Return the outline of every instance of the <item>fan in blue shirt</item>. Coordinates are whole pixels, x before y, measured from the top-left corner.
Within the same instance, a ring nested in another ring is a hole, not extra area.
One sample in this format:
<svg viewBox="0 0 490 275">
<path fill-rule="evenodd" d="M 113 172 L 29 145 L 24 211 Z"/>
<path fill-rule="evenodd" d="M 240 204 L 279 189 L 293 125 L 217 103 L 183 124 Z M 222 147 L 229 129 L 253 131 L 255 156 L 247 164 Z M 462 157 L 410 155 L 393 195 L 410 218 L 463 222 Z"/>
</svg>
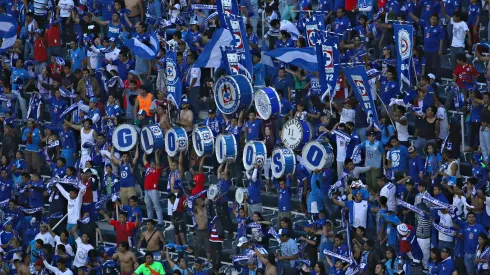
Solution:
<svg viewBox="0 0 490 275">
<path fill-rule="evenodd" d="M 421 1 L 421 19 L 427 21 L 429 21 L 432 15 L 435 14 L 439 14 L 441 8 L 440 3 L 439 1 L 431 0 L 425 0 Z"/>
<path fill-rule="evenodd" d="M 46 187 L 44 183 L 40 178 L 38 172 L 34 172 L 31 177 L 31 181 L 26 188 L 30 189 L 29 206 L 33 208 L 42 207 L 44 206 L 44 194 L 46 190 Z"/>
<path fill-rule="evenodd" d="M 289 47 L 294 47 L 295 45 L 294 41 L 290 38 L 290 34 L 287 31 L 283 30 L 282 29 L 280 39 L 277 40 L 275 44 L 275 49 Z"/>
<path fill-rule="evenodd" d="M 468 17 L 467 24 L 470 29 L 470 32 L 474 31 L 471 29 L 476 26 L 480 21 L 481 7 L 481 2 L 479 2 L 475 0 L 471 0 L 471 2 L 468 8 Z"/>
<path fill-rule="evenodd" d="M 343 35 L 346 30 L 350 28 L 351 28 L 351 23 L 347 16 L 345 16 L 345 12 L 343 8 L 337 8 L 336 11 L 336 17 L 334 23 L 334 32 L 339 35 Z"/>
<path fill-rule="evenodd" d="M 400 13 L 401 7 L 400 3 L 396 0 L 388 0 L 385 6 L 386 13 L 395 13 L 393 14 L 399 15 Z"/>
<path fill-rule="evenodd" d="M 403 172 L 406 170 L 408 157 L 408 151 L 406 147 L 402 145 L 400 145 L 398 138 L 394 135 L 391 140 L 392 149 L 390 150 L 388 154 L 389 166 L 391 166 L 392 170 L 396 172 L 397 171 Z"/>
<path fill-rule="evenodd" d="M 253 27 L 249 24 L 247 24 L 246 28 L 247 38 L 248 36 L 248 41 L 251 53 L 253 54 L 256 53 L 260 53 L 260 50 L 258 46 L 259 42 L 258 36 L 253 32 Z"/>
<path fill-rule="evenodd" d="M 429 53 L 427 52 L 434 53 L 442 51 L 442 44 L 444 40 L 445 33 L 441 26 L 439 26 L 439 18 L 436 16 L 431 16 L 426 20 L 417 18 L 416 16 L 409 12 L 410 19 L 411 17 L 424 31 L 424 53 Z"/>
<path fill-rule="evenodd" d="M 67 166 L 64 164 L 66 164 L 66 160 L 62 157 L 56 161 L 56 164 L 52 162 L 51 161 L 50 166 L 52 173 L 52 177 L 64 178 L 66 174 L 66 170 Z"/>
<path fill-rule="evenodd" d="M 467 254 L 475 255 L 478 244 L 478 236 L 483 233 L 483 234 L 488 235 L 488 233 L 482 225 L 476 223 L 476 215 L 472 212 L 468 212 L 467 216 L 467 220 L 466 222 L 459 219 L 456 222 L 457 227 L 463 231 L 456 236 L 463 236 L 464 240 L 464 253 Z"/>
<path fill-rule="evenodd" d="M 129 59 L 127 55 L 127 53 L 120 53 L 118 59 L 116 60 L 107 60 L 108 63 L 117 66 L 118 77 L 119 76 L 122 80 L 127 80 L 128 78 L 128 73 L 133 70 L 135 69 L 135 65 L 134 60 Z"/>
<path fill-rule="evenodd" d="M 8 171 L 4 169 L 1 170 L 0 189 L 0 202 L 3 202 L 12 198 L 13 196 L 13 188 L 14 184 L 13 180 L 8 178 Z"/>
<path fill-rule="evenodd" d="M 416 183 L 420 182 L 420 180 L 422 180 L 424 176 L 424 172 L 425 160 L 422 156 L 418 155 L 417 152 L 414 147 L 411 146 L 408 150 L 409 154 L 408 163 L 409 161 L 408 170 L 408 176 L 410 176 L 414 181 Z"/>
<path fill-rule="evenodd" d="M 262 120 L 258 119 L 256 119 L 256 115 L 254 112 L 250 112 L 249 115 L 249 120 L 245 122 L 244 128 L 246 131 L 246 141 L 259 140 L 261 139 L 262 133 Z"/>
<path fill-rule="evenodd" d="M 389 105 L 392 98 L 396 98 L 399 93 L 398 83 L 395 79 L 395 74 L 393 70 L 394 69 L 389 68 L 386 73 L 386 76 L 381 76 L 378 81 L 378 85 L 380 88 L 380 98 L 382 102 L 386 105 Z"/>
<path fill-rule="evenodd" d="M 215 137 L 216 137 L 221 133 L 222 133 L 225 127 L 225 123 L 224 119 L 220 116 L 219 117 L 216 115 L 216 111 L 214 109 L 210 109 L 208 112 L 208 118 L 205 119 L 203 123 L 204 125 L 208 126 L 211 130 L 214 136 Z"/>
</svg>

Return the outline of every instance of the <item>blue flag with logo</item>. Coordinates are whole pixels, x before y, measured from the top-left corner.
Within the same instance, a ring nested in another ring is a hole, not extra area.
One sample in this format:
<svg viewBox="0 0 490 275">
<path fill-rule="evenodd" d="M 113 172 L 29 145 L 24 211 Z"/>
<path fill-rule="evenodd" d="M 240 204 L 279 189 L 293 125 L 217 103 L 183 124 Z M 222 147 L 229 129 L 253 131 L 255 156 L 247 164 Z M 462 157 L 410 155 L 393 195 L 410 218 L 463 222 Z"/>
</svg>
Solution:
<svg viewBox="0 0 490 275">
<path fill-rule="evenodd" d="M 305 37 L 309 46 L 311 47 L 315 46 L 316 39 L 313 37 L 316 35 L 316 31 L 321 30 L 325 30 L 325 14 L 321 13 L 314 13 L 316 14 L 312 14 L 310 18 L 306 18 L 305 21 Z"/>
<path fill-rule="evenodd" d="M 393 26 L 394 30 L 397 54 L 397 68 L 398 78 L 400 85 L 400 92 L 408 94 L 410 89 L 411 80 L 411 76 L 410 71 L 412 58 L 413 38 L 414 29 L 412 25 L 395 23 Z"/>
<path fill-rule="evenodd" d="M 318 70 L 318 62 L 316 54 L 315 49 L 311 47 L 299 48 L 287 47 L 279 48 L 263 53 L 269 56 L 285 63 L 291 64 L 298 67 L 303 69 L 309 72 L 314 72 Z"/>
<path fill-rule="evenodd" d="M 151 60 L 155 58 L 158 54 L 160 50 L 160 42 L 157 37 L 155 33 L 150 33 L 150 38 L 148 43 L 144 43 L 134 37 L 130 39 L 124 39 L 124 45 L 130 49 L 133 54 L 145 60 Z"/>
<path fill-rule="evenodd" d="M 179 71 L 177 68 L 176 59 L 176 53 L 173 49 L 167 50 L 166 59 L 167 86 L 168 95 L 167 98 L 173 102 L 178 108 L 181 104 L 182 92 L 182 82 L 180 78 Z"/>
<path fill-rule="evenodd" d="M 234 75 L 238 74 L 239 70 L 239 67 L 237 50 L 231 47 L 221 47 L 221 50 L 222 56 L 225 66 L 226 73 L 229 75 Z"/>
<path fill-rule="evenodd" d="M 230 14 L 225 14 L 225 19 L 227 23 L 227 27 L 230 31 L 235 44 L 234 47 L 236 49 L 238 58 L 239 64 L 241 64 L 244 70 L 248 71 L 251 80 L 253 72 L 253 67 L 252 58 L 250 52 L 250 48 L 248 42 L 248 38 L 246 34 L 244 22 L 242 17 Z"/>
<path fill-rule="evenodd" d="M 370 125 L 373 125 L 379 129 L 379 122 L 373 97 L 370 91 L 370 87 L 368 77 L 364 66 L 357 66 L 355 67 L 347 67 L 343 68 L 344 75 L 345 75 L 357 99 L 361 105 L 362 110 L 367 114 L 367 120 Z"/>
<path fill-rule="evenodd" d="M 339 42 L 339 38 L 336 36 L 329 36 L 326 32 L 320 31 L 316 31 L 314 35 L 315 48 L 318 61 L 318 69 L 319 73 L 320 85 L 322 93 L 321 98 L 324 99 L 327 95 L 331 99 L 335 94 L 335 89 L 338 78 L 339 72 L 340 57 L 338 48 Z"/>
<path fill-rule="evenodd" d="M 17 38 L 17 31 L 18 25 L 16 20 L 13 16 L 7 15 L 2 14 L 1 16 L 0 14 L 0 38 L 2 42 L 1 44 L 0 42 L 0 53 L 2 53 L 8 51 L 14 44 Z"/>
<path fill-rule="evenodd" d="M 225 15 L 228 14 L 239 14 L 239 11 L 238 4 L 237 0 L 217 0 L 216 2 L 216 6 L 219 19 L 221 28 L 227 28 L 227 23 L 225 19 Z"/>
</svg>

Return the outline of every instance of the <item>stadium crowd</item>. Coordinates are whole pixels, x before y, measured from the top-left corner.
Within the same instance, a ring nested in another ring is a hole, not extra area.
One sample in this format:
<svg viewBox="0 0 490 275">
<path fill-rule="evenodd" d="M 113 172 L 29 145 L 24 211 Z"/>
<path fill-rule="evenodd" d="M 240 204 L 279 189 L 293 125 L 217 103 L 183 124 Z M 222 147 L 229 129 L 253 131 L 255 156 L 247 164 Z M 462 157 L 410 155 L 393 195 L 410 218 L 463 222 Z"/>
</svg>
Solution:
<svg viewBox="0 0 490 275">
<path fill-rule="evenodd" d="M 253 64 L 253 89 L 274 88 L 280 98 L 281 112 L 267 119 L 261 118 L 254 106 L 226 115 L 217 108 L 215 85 L 224 69 L 193 66 L 223 23 L 213 14 L 217 1 L 103 0 L 7 0 L 0 3 L 0 34 L 9 17 L 19 24 L 15 44 L 1 48 L 0 93 L 0 203 L 1 209 L 0 274 L 163 274 L 186 275 L 219 274 L 268 275 L 285 274 L 373 274 L 382 275 L 405 274 L 490 274 L 490 94 L 487 88 L 490 28 L 488 1 L 434 0 L 318 0 L 241 0 L 239 12 L 246 23 L 246 35 Z M 380 126 L 371 124 L 341 68 L 333 95 L 325 97 L 320 85 L 319 73 L 277 60 L 267 67 L 265 53 L 275 49 L 309 47 L 306 20 L 320 12 L 330 35 L 339 37 L 340 65 L 361 64 L 369 71 L 370 96 L 374 98 Z M 294 119 L 309 124 L 313 138 L 320 140 L 333 152 L 331 165 L 312 170 L 305 167 L 300 148 L 295 149 L 295 169 L 280 178 L 273 175 L 273 150 L 284 146 L 283 124 Z M 122 125 L 131 125 L 141 136 L 147 126 L 156 125 L 164 135 L 175 127 L 182 127 L 188 135 L 188 149 L 170 155 L 167 145 L 147 153 L 139 143 L 128 151 L 119 150 L 112 133 Z M 208 126 L 215 139 L 221 134 L 233 135 L 237 149 L 234 161 L 220 163 L 215 155 L 196 152 L 192 137 L 195 125 Z M 393 22 L 414 25 L 410 96 L 399 91 L 403 81 L 397 79 L 397 44 L 394 38 Z M 171 47 L 176 51 L 176 73 L 181 77 L 182 95 L 180 106 L 174 106 L 168 96 L 168 63 L 165 56 Z M 267 152 L 264 161 L 246 170 L 242 162 L 243 148 L 249 141 L 263 141 Z M 137 55 L 139 44 L 126 44 L 129 37 L 150 46 L 151 34 L 157 34 L 160 51 L 150 61 Z"/>
</svg>

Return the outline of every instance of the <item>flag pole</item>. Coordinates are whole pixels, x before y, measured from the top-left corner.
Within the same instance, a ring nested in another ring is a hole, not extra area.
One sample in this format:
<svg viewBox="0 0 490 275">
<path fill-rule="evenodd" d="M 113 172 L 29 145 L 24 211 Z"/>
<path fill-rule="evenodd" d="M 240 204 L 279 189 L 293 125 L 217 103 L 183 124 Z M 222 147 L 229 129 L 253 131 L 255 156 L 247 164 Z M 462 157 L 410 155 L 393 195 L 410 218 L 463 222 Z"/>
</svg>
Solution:
<svg viewBox="0 0 490 275">
<path fill-rule="evenodd" d="M 54 230 L 67 218 L 68 214 L 68 213 L 64 215 L 60 220 L 60 221 L 53 226 L 52 230 Z"/>
</svg>

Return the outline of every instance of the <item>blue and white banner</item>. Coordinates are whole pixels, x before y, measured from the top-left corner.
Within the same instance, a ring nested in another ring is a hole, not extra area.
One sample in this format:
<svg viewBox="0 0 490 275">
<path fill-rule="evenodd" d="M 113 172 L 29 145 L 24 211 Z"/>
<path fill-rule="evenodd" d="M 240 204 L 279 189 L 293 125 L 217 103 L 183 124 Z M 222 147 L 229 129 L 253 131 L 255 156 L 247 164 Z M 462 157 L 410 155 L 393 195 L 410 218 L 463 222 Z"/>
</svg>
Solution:
<svg viewBox="0 0 490 275">
<path fill-rule="evenodd" d="M 455 236 L 456 234 L 456 230 L 453 228 L 448 228 L 433 222 L 432 224 L 436 230 L 446 235 L 451 236 Z"/>
<path fill-rule="evenodd" d="M 79 104 L 75 103 L 71 105 L 60 114 L 60 118 L 64 118 L 65 116 L 73 111 L 78 108 L 78 105 Z"/>
<path fill-rule="evenodd" d="M 410 72 L 412 58 L 413 40 L 414 29 L 412 25 L 395 23 L 393 26 L 394 30 L 397 54 L 397 66 L 398 80 L 400 84 L 400 93 L 408 93 L 410 89 L 411 80 L 411 76 Z"/>
<path fill-rule="evenodd" d="M 175 104 L 178 109 L 181 104 L 182 94 L 182 82 L 180 78 L 179 72 L 176 61 L 176 53 L 173 49 L 167 50 L 166 58 L 166 62 L 167 84 L 167 91 L 168 93 L 167 98 Z"/>
<path fill-rule="evenodd" d="M 364 66 L 358 66 L 354 67 L 349 67 L 343 68 L 343 72 L 347 79 L 353 91 L 363 110 L 367 115 L 367 120 L 370 125 L 373 125 L 379 129 L 380 127 L 378 118 L 376 108 L 372 94 L 370 91 L 370 86 L 366 70 Z"/>
<path fill-rule="evenodd" d="M 216 5 L 199 4 L 192 4 L 192 10 L 215 10 L 217 9 Z"/>
<path fill-rule="evenodd" d="M 219 18 L 221 28 L 226 28 L 227 26 L 227 22 L 225 19 L 225 15 L 228 14 L 233 14 L 237 15 L 239 14 L 239 10 L 237 0 L 217 0 L 216 3 L 216 7 Z"/>
<path fill-rule="evenodd" d="M 325 32 L 321 31 L 317 31 L 314 35 L 314 39 L 316 52 L 318 63 L 318 67 L 320 83 L 322 94 L 321 98 L 324 99 L 328 95 L 331 100 L 335 94 L 335 89 L 338 78 L 340 66 L 340 59 L 339 50 L 337 45 L 339 45 L 339 38 L 336 36 L 330 36 Z"/>
<path fill-rule="evenodd" d="M 237 50 L 231 47 L 221 47 L 222 57 L 223 59 L 226 72 L 229 75 L 235 75 L 239 73 L 239 64 Z"/>
<path fill-rule="evenodd" d="M 160 50 L 160 42 L 157 37 L 155 33 L 150 33 L 149 45 L 145 44 L 136 38 L 133 38 L 124 40 L 124 45 L 130 49 L 133 54 L 145 60 L 151 60 L 155 59 L 158 54 Z"/>
<path fill-rule="evenodd" d="M 16 20 L 13 16 L 7 15 L 2 14 L 1 16 L 0 14 L 0 38 L 2 42 L 1 41 L 0 49 L 0 53 L 5 52 L 11 48 L 14 44 L 17 38 L 17 31 L 18 25 Z"/>
<path fill-rule="evenodd" d="M 426 213 L 419 208 L 402 200 L 398 199 L 397 202 L 398 205 L 404 207 L 413 212 L 425 218 L 426 217 L 427 217 Z"/>
<path fill-rule="evenodd" d="M 245 25 L 242 17 L 231 14 L 226 14 L 225 19 L 227 23 L 227 26 L 233 36 L 234 43 L 234 47 L 237 51 L 239 62 L 247 70 L 249 75 L 253 77 L 253 66 L 252 59 L 249 48 L 248 39 L 246 32 Z"/>
<path fill-rule="evenodd" d="M 194 65 L 195 67 L 204 68 L 218 68 L 223 66 L 221 50 L 220 47 L 229 46 L 234 46 L 234 39 L 232 33 L 228 29 L 220 28 L 215 31 L 212 38 L 205 47 L 203 51 L 199 56 L 197 60 Z"/>
<path fill-rule="evenodd" d="M 34 93 L 30 99 L 29 102 L 29 106 L 27 116 L 27 118 L 31 118 L 37 121 L 38 119 L 39 121 L 40 116 L 41 108 L 40 110 L 41 100 L 41 95 L 38 93 Z"/>
<path fill-rule="evenodd" d="M 315 13 L 310 16 L 310 18 L 306 18 L 305 21 L 305 38 L 308 44 L 308 46 L 312 47 L 315 46 L 316 42 L 315 36 L 317 31 L 324 31 L 325 29 L 325 14 L 323 13 Z"/>
<path fill-rule="evenodd" d="M 318 71 L 318 61 L 315 49 L 311 47 L 301 48 L 283 47 L 285 48 L 280 48 L 269 51 L 264 54 L 269 56 L 285 63 L 291 64 L 298 67 L 303 69 L 309 72 L 313 72 Z"/>
<path fill-rule="evenodd" d="M 344 256 L 331 251 L 326 249 L 324 249 L 323 252 L 325 255 L 333 257 L 347 263 L 352 263 L 352 259 L 349 257 Z"/>
</svg>

